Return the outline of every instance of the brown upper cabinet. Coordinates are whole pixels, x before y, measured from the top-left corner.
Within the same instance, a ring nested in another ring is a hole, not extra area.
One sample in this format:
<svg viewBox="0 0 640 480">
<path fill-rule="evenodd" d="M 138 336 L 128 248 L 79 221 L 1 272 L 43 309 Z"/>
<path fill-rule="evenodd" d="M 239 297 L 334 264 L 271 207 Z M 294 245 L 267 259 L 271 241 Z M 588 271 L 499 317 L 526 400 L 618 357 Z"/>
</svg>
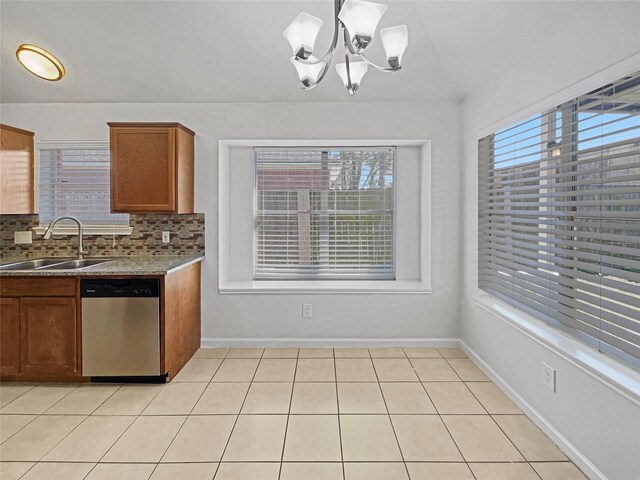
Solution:
<svg viewBox="0 0 640 480">
<path fill-rule="evenodd" d="M 6 125 L 0 123 L 0 214 L 26 214 L 35 212 L 34 197 L 34 134 L 35 133 Z"/>
<path fill-rule="evenodd" d="M 178 123 L 110 123 L 111 175 L 111 208 L 112 212 L 137 213 L 194 213 L 194 132 Z"/>
</svg>

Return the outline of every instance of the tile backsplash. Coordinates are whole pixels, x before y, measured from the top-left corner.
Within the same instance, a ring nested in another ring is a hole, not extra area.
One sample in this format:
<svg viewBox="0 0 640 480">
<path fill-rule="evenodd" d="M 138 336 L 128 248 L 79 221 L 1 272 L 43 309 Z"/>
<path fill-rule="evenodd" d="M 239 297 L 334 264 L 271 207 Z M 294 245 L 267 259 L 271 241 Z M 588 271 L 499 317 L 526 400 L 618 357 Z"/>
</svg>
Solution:
<svg viewBox="0 0 640 480">
<path fill-rule="evenodd" d="M 204 213 L 192 214 L 162 215 L 149 214 L 145 215 L 130 215 L 130 225 L 133 229 L 132 234 L 127 236 L 99 235 L 84 234 L 83 242 L 88 256 L 117 256 L 150 254 L 165 255 L 180 255 L 204 253 L 205 247 L 205 224 Z M 44 240 L 42 235 L 33 234 L 33 244 L 14 244 L 14 232 L 30 230 L 39 225 L 38 215 L 0 215 L 0 257 L 23 257 L 28 258 L 48 256 L 76 256 L 78 247 L 78 236 L 53 236 L 48 240 Z M 162 231 L 171 231 L 171 240 L 169 244 L 162 243 Z"/>
</svg>

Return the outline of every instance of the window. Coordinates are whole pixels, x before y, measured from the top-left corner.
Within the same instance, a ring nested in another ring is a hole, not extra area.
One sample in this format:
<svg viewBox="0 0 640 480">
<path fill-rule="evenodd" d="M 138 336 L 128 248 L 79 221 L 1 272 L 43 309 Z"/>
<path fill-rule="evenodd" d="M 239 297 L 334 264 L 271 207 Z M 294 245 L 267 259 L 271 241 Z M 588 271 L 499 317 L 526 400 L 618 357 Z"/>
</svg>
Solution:
<svg viewBox="0 0 640 480">
<path fill-rule="evenodd" d="M 112 214 L 110 202 L 110 155 L 108 143 L 96 145 L 58 145 L 54 146 L 40 145 L 39 154 L 39 212 L 41 225 L 47 225 L 58 216 L 69 215 L 77 217 L 84 225 L 105 227 L 106 230 L 129 226 L 128 214 Z"/>
<path fill-rule="evenodd" d="M 254 279 L 335 279 L 393 280 L 395 276 L 394 202 L 396 149 L 392 147 L 326 148 L 254 148 L 255 188 L 255 246 Z"/>
<path fill-rule="evenodd" d="M 479 288 L 596 346 L 600 351 L 616 357 L 636 367 L 640 367 L 640 71 L 484 138 L 479 141 Z"/>
</svg>

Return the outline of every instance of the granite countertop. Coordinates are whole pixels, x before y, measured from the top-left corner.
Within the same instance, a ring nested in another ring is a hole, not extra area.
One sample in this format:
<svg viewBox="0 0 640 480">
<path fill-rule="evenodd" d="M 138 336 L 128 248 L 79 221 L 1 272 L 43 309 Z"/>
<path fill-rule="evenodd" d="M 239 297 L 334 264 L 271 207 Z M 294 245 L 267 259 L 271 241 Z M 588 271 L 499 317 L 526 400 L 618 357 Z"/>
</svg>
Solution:
<svg viewBox="0 0 640 480">
<path fill-rule="evenodd" d="M 151 276 L 166 275 L 192 264 L 202 261 L 204 257 L 203 253 L 194 255 L 140 255 L 120 257 L 103 257 L 110 260 L 109 261 L 96 265 L 79 269 L 56 269 L 52 268 L 28 270 L 0 270 L 0 277 L 19 276 L 109 276 L 128 275 Z M 1 265 L 23 261 L 36 259 L 14 258 L 7 257 L 0 260 Z M 90 257 L 93 259 L 102 257 Z"/>
</svg>

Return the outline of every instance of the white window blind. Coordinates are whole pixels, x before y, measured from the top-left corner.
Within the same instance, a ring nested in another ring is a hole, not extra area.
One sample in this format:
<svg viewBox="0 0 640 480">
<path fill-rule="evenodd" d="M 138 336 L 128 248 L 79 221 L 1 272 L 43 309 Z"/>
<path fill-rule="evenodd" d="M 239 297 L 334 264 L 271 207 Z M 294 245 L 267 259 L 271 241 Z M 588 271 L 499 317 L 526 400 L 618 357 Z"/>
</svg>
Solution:
<svg viewBox="0 0 640 480">
<path fill-rule="evenodd" d="M 85 225 L 106 226 L 129 226 L 128 214 L 112 214 L 110 202 L 110 154 L 108 142 L 98 145 L 90 145 L 76 144 L 51 146 L 39 145 L 39 205 L 40 223 L 45 226 L 58 216 L 69 215 L 79 218 Z"/>
<path fill-rule="evenodd" d="M 255 250 L 254 277 L 258 279 L 366 279 L 395 279 L 394 227 L 395 147 L 345 148 L 258 148 L 254 148 L 255 184 Z"/>
<path fill-rule="evenodd" d="M 640 71 L 482 139 L 479 144 L 479 288 L 598 347 L 602 351 L 640 368 Z"/>
</svg>

